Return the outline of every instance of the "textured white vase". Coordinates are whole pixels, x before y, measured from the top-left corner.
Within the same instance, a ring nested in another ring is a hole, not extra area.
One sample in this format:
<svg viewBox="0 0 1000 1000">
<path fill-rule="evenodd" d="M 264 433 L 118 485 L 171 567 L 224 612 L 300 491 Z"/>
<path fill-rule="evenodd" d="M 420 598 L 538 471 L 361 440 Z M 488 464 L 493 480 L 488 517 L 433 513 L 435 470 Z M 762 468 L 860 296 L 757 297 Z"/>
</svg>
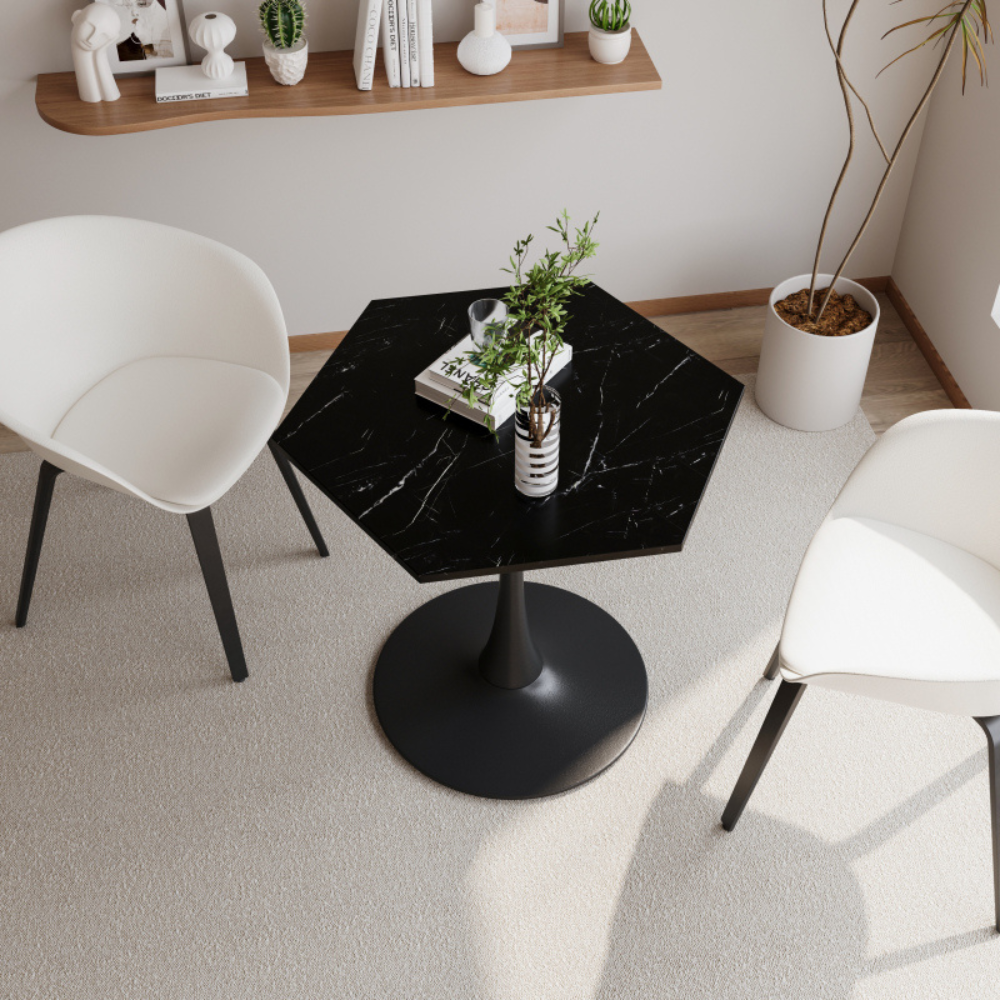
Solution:
<svg viewBox="0 0 1000 1000">
<path fill-rule="evenodd" d="M 476 75 L 493 75 L 503 70 L 511 60 L 512 52 L 510 44 L 502 34 L 496 31 L 496 15 L 493 6 L 487 3 L 478 3 L 475 8 L 475 28 L 460 43 L 457 52 L 457 58 L 465 70 Z"/>
<path fill-rule="evenodd" d="M 275 47 L 268 41 L 263 42 L 263 52 L 266 63 L 273 77 L 277 83 L 290 86 L 296 84 L 302 80 L 306 70 L 308 58 L 308 45 L 306 40 L 302 38 L 290 48 L 281 49 Z"/>
<path fill-rule="evenodd" d="M 766 317 L 755 391 L 757 405 L 771 419 L 785 426 L 801 431 L 826 431 L 840 426 L 853 419 L 860 402 L 880 313 L 877 299 L 867 288 L 842 277 L 833 285 L 838 294 L 851 294 L 859 305 L 873 316 L 871 324 L 863 330 L 843 336 L 823 336 L 802 331 L 784 322 L 773 309 L 775 303 L 796 292 L 809 287 L 811 274 L 790 278 L 777 286 L 771 294 Z M 829 287 L 833 275 L 817 275 L 817 288 Z"/>
<path fill-rule="evenodd" d="M 232 74 L 234 69 L 234 60 L 223 49 L 236 38 L 236 25 L 230 17 L 218 12 L 206 12 L 194 18 L 189 27 L 189 37 L 198 45 L 208 51 L 201 63 L 202 70 L 206 77 L 217 80 L 224 79 Z"/>
<path fill-rule="evenodd" d="M 632 30 L 631 26 L 616 32 L 605 31 L 591 24 L 589 30 L 588 41 L 590 53 L 593 59 L 601 64 L 612 65 L 622 62 L 626 57 L 630 49 Z"/>
<path fill-rule="evenodd" d="M 550 403 L 552 423 L 548 425 L 549 415 L 543 415 L 544 425 L 550 428 L 539 446 L 533 443 L 529 430 L 528 411 L 519 407 L 514 415 L 515 449 L 515 485 L 518 491 L 529 497 L 544 497 L 554 492 L 558 484 L 562 402 L 559 393 L 547 386 L 545 391 Z"/>
</svg>

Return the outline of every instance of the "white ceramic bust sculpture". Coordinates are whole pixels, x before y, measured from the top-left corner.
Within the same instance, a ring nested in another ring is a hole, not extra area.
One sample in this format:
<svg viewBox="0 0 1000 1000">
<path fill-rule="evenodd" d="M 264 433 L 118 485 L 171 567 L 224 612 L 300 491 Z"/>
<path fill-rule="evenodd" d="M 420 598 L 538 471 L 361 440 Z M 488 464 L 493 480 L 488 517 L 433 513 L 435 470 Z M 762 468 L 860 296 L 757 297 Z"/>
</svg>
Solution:
<svg viewBox="0 0 1000 1000">
<path fill-rule="evenodd" d="M 504 69 L 510 61 L 512 54 L 511 45 L 502 34 L 496 31 L 496 15 L 494 7 L 488 3 L 480 3 L 475 6 L 475 29 L 463 39 L 458 47 L 457 56 L 460 63 L 468 72 L 478 75 L 493 75 Z"/>
<path fill-rule="evenodd" d="M 94 2 L 72 14 L 71 46 L 80 99 L 85 102 L 92 103 L 118 100 L 120 92 L 111 70 L 107 51 L 109 47 L 117 42 L 121 27 L 120 15 L 106 3 Z"/>
<path fill-rule="evenodd" d="M 227 15 L 217 12 L 206 12 L 194 18 L 189 28 L 189 36 L 198 45 L 206 49 L 207 53 L 201 63 L 203 73 L 210 79 L 220 80 L 230 76 L 234 70 L 234 60 L 223 49 L 235 39 L 237 29 L 234 21 Z"/>
</svg>

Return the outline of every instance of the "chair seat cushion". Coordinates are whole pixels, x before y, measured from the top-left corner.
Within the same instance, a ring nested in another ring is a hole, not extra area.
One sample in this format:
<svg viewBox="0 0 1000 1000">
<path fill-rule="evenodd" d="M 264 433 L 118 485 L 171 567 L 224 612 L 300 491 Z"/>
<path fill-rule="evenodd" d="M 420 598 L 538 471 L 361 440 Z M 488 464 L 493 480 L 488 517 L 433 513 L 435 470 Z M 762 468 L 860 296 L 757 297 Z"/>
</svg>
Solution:
<svg viewBox="0 0 1000 1000">
<path fill-rule="evenodd" d="M 826 521 L 809 547 L 792 594 L 780 644 L 782 674 L 788 681 L 804 681 L 938 711 L 977 716 L 1000 715 L 1000 570 L 965 551 L 933 537 L 884 522 L 858 517 L 839 517 Z"/>
<path fill-rule="evenodd" d="M 215 360 L 169 356 L 138 359 L 110 373 L 78 399 L 62 418 L 51 437 L 93 459 L 153 499 L 175 510 L 198 510 L 213 503 L 233 485 L 253 461 L 280 420 L 286 394 L 272 377 L 254 368 Z"/>
</svg>

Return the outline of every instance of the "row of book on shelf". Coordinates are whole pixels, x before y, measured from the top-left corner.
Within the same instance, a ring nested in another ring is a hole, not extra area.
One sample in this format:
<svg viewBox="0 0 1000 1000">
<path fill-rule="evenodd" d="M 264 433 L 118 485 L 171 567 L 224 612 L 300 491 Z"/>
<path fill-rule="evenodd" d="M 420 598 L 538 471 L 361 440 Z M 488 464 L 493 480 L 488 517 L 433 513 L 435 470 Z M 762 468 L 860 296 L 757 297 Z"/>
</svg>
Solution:
<svg viewBox="0 0 1000 1000">
<path fill-rule="evenodd" d="M 381 39 L 384 61 L 389 87 L 432 87 L 434 83 L 432 0 L 360 0 L 354 56 L 354 65 L 358 89 L 371 90 L 375 73 L 376 53 Z"/>
</svg>

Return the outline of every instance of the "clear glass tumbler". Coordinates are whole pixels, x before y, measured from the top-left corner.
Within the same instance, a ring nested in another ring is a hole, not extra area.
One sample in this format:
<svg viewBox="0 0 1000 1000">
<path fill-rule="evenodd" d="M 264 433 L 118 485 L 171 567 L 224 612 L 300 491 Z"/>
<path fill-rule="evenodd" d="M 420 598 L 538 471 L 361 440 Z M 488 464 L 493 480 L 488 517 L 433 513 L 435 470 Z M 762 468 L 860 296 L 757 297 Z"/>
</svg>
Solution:
<svg viewBox="0 0 1000 1000">
<path fill-rule="evenodd" d="M 471 337 L 477 349 L 484 350 L 495 336 L 505 331 L 508 312 L 506 304 L 502 300 L 492 299 L 481 299 L 472 303 L 468 309 Z"/>
</svg>

